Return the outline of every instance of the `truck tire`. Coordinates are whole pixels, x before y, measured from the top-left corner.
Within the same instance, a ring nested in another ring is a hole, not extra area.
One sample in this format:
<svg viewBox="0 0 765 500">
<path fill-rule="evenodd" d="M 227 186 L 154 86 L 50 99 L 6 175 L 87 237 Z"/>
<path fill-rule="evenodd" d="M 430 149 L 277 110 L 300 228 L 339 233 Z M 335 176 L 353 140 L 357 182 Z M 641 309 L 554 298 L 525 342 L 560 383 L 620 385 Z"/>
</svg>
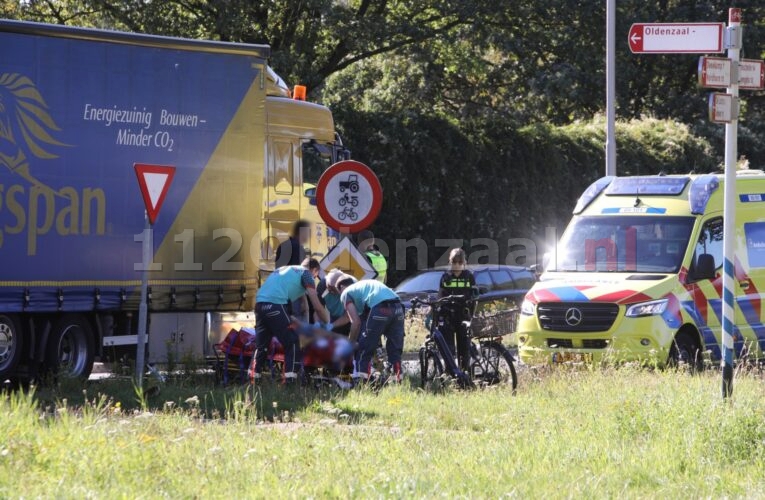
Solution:
<svg viewBox="0 0 765 500">
<path fill-rule="evenodd" d="M 95 354 L 95 346 L 93 333 L 90 324 L 85 317 L 81 315 L 70 314 L 64 316 L 56 323 L 46 345 L 46 366 L 54 375 L 75 378 L 87 379 L 92 371 Z"/>
<path fill-rule="evenodd" d="M 4 381 L 15 374 L 16 369 L 22 357 L 24 340 L 19 321 L 14 315 L 3 315 L 0 315 L 0 382 Z"/>
</svg>

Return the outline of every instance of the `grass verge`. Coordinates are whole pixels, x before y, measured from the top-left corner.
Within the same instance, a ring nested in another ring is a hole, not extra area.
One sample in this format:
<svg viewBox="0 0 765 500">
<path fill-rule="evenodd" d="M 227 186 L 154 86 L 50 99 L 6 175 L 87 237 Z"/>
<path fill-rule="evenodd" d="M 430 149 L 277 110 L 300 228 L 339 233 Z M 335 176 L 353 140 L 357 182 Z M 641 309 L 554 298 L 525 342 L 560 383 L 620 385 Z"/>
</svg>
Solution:
<svg viewBox="0 0 765 500">
<path fill-rule="evenodd" d="M 366 390 L 339 392 L 272 387 L 220 389 L 205 385 L 168 384 L 157 395 L 138 398 L 129 386 L 109 384 L 43 391 L 32 394 L 13 393 L 0 398 L 0 469 L 0 497 L 200 497 L 204 498 L 285 496 L 292 497 L 408 496 L 519 497 L 765 497 L 765 385 L 757 374 L 738 376 L 733 401 L 721 402 L 718 375 L 710 373 L 700 376 L 625 368 L 588 371 L 556 370 L 525 370 L 517 397 L 502 388 L 471 392 L 424 393 L 405 384 L 376 393 Z"/>
</svg>

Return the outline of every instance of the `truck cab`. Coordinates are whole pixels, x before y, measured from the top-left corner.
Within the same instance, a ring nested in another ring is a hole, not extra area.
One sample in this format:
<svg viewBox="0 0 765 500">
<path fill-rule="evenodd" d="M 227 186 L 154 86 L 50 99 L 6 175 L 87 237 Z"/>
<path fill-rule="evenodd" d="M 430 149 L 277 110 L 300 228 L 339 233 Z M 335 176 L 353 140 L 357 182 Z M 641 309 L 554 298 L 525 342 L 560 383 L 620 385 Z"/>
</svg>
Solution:
<svg viewBox="0 0 765 500">
<path fill-rule="evenodd" d="M 520 358 L 526 363 L 612 362 L 635 361 L 659 366 L 683 362 L 699 367 L 703 361 L 718 361 L 721 355 L 723 236 L 723 175 L 704 175 L 605 177 L 593 183 L 578 200 L 573 217 L 546 265 L 540 280 L 527 294 L 522 306 L 518 332 Z M 763 290 L 765 286 L 765 174 L 757 170 L 739 170 L 736 181 L 735 320 L 734 348 L 738 358 L 762 358 L 765 347 L 765 326 L 763 322 Z"/>
</svg>

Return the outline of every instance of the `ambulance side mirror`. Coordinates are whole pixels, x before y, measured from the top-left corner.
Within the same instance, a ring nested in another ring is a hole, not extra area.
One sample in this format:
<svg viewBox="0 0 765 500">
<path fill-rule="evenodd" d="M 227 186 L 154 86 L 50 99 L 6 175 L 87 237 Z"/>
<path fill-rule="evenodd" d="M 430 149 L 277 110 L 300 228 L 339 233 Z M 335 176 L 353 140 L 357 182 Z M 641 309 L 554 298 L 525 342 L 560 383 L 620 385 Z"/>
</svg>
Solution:
<svg viewBox="0 0 765 500">
<path fill-rule="evenodd" d="M 716 275 L 716 270 L 714 258 L 711 254 L 700 254 L 697 259 L 695 271 L 693 277 L 697 280 L 714 279 Z"/>
</svg>

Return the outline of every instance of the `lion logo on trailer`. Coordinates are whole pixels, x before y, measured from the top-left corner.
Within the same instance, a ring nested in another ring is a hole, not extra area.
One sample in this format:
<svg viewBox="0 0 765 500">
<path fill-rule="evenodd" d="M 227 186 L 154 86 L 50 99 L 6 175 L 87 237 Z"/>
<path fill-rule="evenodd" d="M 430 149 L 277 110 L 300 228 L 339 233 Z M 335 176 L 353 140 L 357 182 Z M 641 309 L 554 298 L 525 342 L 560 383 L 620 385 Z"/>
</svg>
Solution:
<svg viewBox="0 0 765 500">
<path fill-rule="evenodd" d="M 46 160 L 59 157 L 54 153 L 55 147 L 69 146 L 53 137 L 54 133 L 61 131 L 48 111 L 48 106 L 31 79 L 17 73 L 5 73 L 0 76 L 0 165 L 34 185 L 47 190 L 55 191 L 35 177 L 30 170 L 30 162 L 35 158 Z"/>
</svg>

